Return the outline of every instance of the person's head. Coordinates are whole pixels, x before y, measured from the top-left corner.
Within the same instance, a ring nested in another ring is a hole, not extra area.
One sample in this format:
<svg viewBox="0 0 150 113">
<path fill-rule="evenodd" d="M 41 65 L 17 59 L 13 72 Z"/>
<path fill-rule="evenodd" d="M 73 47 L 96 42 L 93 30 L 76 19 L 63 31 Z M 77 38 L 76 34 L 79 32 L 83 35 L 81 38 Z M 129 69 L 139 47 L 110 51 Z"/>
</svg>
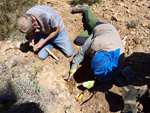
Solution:
<svg viewBox="0 0 150 113">
<path fill-rule="evenodd" d="M 107 73 L 112 71 L 114 68 L 118 67 L 118 62 L 120 54 L 120 49 L 116 49 L 118 50 L 107 52 L 99 52 L 93 56 L 92 60 L 91 61 L 91 68 L 95 75 L 99 75 L 102 74 L 106 75 Z"/>
<path fill-rule="evenodd" d="M 36 27 L 34 27 L 38 25 L 36 25 L 37 23 L 37 22 L 35 18 L 34 16 L 33 18 L 33 16 L 29 14 L 26 14 L 22 16 L 18 19 L 17 23 L 18 29 L 18 30 L 23 33 L 29 33 L 33 31 Z"/>
</svg>

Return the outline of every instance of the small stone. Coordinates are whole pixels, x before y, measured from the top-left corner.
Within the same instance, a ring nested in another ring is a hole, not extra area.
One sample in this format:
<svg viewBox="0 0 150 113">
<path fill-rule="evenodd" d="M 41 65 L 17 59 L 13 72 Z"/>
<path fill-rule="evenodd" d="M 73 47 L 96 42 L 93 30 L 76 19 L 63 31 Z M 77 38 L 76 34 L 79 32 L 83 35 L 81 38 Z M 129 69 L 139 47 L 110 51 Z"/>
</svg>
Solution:
<svg viewBox="0 0 150 113">
<path fill-rule="evenodd" d="M 128 13 L 130 13 L 130 10 L 125 11 Z"/>
<path fill-rule="evenodd" d="M 136 38 L 136 36 L 133 40 L 137 43 L 135 44 L 140 44 L 141 40 L 141 38 Z"/>
<path fill-rule="evenodd" d="M 133 31 L 129 32 L 133 35 L 136 33 Z"/>
</svg>

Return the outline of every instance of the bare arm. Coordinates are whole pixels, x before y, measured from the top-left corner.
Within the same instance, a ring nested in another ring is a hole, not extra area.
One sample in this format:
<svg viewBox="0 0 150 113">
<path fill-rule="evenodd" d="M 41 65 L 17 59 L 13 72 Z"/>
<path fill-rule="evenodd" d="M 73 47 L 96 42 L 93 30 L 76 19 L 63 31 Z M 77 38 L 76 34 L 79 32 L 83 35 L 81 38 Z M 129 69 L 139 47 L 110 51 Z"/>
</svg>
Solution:
<svg viewBox="0 0 150 113">
<path fill-rule="evenodd" d="M 35 46 L 36 48 L 40 48 L 48 41 L 53 38 L 59 33 L 60 29 L 59 25 L 57 28 L 53 28 L 52 31 L 53 29 L 52 33 L 49 34 L 46 39 L 42 41 L 37 43 Z"/>
</svg>

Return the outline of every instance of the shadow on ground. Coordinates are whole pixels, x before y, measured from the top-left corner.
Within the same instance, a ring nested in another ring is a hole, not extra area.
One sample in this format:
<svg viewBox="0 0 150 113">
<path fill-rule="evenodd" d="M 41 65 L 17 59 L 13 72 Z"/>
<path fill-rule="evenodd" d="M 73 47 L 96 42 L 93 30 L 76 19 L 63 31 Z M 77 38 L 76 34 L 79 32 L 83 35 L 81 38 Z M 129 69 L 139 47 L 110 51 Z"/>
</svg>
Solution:
<svg viewBox="0 0 150 113">
<path fill-rule="evenodd" d="M 110 107 L 110 111 L 112 112 L 116 112 L 123 109 L 123 101 L 122 97 L 114 92 L 110 92 L 109 90 L 111 89 L 113 85 L 117 85 L 115 86 L 120 87 L 131 85 L 140 87 L 144 85 L 150 86 L 150 54 L 144 53 L 140 53 L 136 52 L 138 53 L 134 53 L 128 57 L 126 59 L 124 67 L 129 66 L 136 72 L 130 80 L 126 80 L 124 76 L 123 76 L 121 72 L 117 77 L 118 79 L 119 77 L 119 81 L 120 82 L 116 81 L 116 77 L 114 80 L 103 83 L 96 86 L 92 89 L 90 90 L 91 92 L 96 91 L 105 92 L 105 94 L 106 100 L 107 100 Z M 82 83 L 86 81 L 95 79 L 95 78 L 90 68 L 90 60 L 91 59 L 87 58 L 82 62 L 82 65 L 77 71 L 74 76 L 75 81 L 78 83 Z M 150 102 L 150 98 L 148 94 L 146 95 L 144 94 L 143 96 L 138 99 L 138 100 L 143 106 L 143 112 L 145 113 L 149 113 L 150 111 L 148 108 Z M 84 88 L 80 86 L 78 87 L 80 90 L 84 90 Z M 92 97 L 90 98 L 84 102 L 84 103 L 90 100 Z"/>
<path fill-rule="evenodd" d="M 29 44 L 28 40 L 30 39 L 30 35 L 26 35 L 25 38 L 27 41 L 26 42 L 21 44 L 20 46 L 20 50 L 23 52 L 27 53 L 29 51 L 34 52 L 33 47 L 31 46 L 29 46 Z M 40 39 L 40 32 L 36 32 L 35 35 L 36 39 L 35 37 L 34 43 L 36 44 Z M 37 54 L 37 52 L 34 53 Z"/>
<path fill-rule="evenodd" d="M 6 89 L 6 92 L 1 93 L 0 96 L 0 113 L 44 113 L 41 109 L 39 105 L 40 104 L 38 104 L 34 102 L 29 102 L 19 103 L 17 102 L 19 99 L 15 93 L 10 83 L 8 83 L 8 85 Z"/>
</svg>

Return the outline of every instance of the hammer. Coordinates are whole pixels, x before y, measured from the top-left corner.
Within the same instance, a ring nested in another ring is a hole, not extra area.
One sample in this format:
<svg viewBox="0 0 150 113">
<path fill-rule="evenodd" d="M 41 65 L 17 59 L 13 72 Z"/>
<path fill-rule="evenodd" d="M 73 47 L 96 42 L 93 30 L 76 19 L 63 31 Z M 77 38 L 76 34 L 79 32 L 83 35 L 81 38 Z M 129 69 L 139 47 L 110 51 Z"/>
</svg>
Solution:
<svg viewBox="0 0 150 113">
<path fill-rule="evenodd" d="M 57 57 L 47 48 L 46 47 L 46 51 L 56 59 L 56 64 L 58 64 L 59 60 L 60 62 L 61 57 Z"/>
</svg>

